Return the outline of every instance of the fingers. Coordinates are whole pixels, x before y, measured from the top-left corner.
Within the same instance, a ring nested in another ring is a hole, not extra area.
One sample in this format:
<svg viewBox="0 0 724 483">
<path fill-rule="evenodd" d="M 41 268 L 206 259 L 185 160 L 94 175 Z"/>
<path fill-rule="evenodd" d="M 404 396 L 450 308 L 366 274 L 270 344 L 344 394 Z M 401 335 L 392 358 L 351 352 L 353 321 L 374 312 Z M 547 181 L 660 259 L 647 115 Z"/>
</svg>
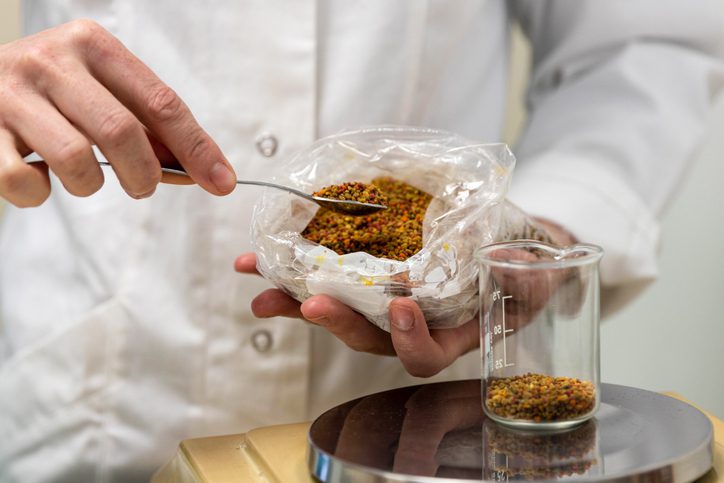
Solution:
<svg viewBox="0 0 724 483">
<path fill-rule="evenodd" d="M 103 184 L 104 178 L 88 139 L 80 132 L 64 117 L 57 110 L 48 100 L 34 93 L 28 93 L 21 96 L 14 96 L 5 99 L 4 114 L 11 118 L 13 133 L 21 139 L 23 143 L 42 157 L 50 168 L 58 177 L 69 192 L 77 196 L 88 196 L 96 192 Z"/>
<path fill-rule="evenodd" d="M 268 289 L 263 292 L 253 299 L 251 306 L 254 316 L 261 318 L 266 318 L 279 316 L 297 318 L 304 318 L 300 309 L 300 303 L 285 293 L 278 289 Z"/>
<path fill-rule="evenodd" d="M 154 137 L 153 134 L 146 130 L 146 135 L 153 151 L 156 157 L 160 162 L 163 167 L 179 170 L 183 170 L 183 168 L 170 150 Z M 188 185 L 195 184 L 195 182 L 192 178 L 185 174 L 179 174 L 162 171 L 161 176 L 161 182 L 163 183 L 179 185 Z"/>
<path fill-rule="evenodd" d="M 400 296 L 390 304 L 391 336 L 395 351 L 406 369 L 411 375 L 421 377 L 431 377 L 449 365 L 462 355 L 479 345 L 479 328 L 477 320 L 472 320 L 459 327 L 452 329 L 429 330 L 421 310 L 414 301 Z"/>
<path fill-rule="evenodd" d="M 256 274 L 258 275 L 259 273 L 256 268 L 256 255 L 253 253 L 245 253 L 238 256 L 235 261 L 234 266 L 235 270 L 241 273 Z"/>
<path fill-rule="evenodd" d="M 0 196 L 17 207 L 27 207 L 38 206 L 46 200 L 50 193 L 50 185 L 47 170 L 47 166 L 43 164 L 29 165 L 24 162 L 16 147 L 13 136 L 6 130 L 0 129 Z"/>
<path fill-rule="evenodd" d="M 352 349 L 382 355 L 394 355 L 394 350 L 388 333 L 370 323 L 362 316 L 347 306 L 333 298 L 325 295 L 319 295 L 311 297 L 301 304 L 291 297 L 278 289 L 268 289 L 257 296 L 252 302 L 252 311 L 256 317 L 265 318 L 280 316 L 304 319 L 309 322 L 323 327 Z"/>
<path fill-rule="evenodd" d="M 145 198 L 152 194 L 161 178 L 160 162 L 155 155 L 143 126 L 137 118 L 104 87 L 80 67 L 67 69 L 47 87 L 47 93 L 50 99 L 63 115 L 95 142 L 115 171 L 122 186 L 128 194 L 135 198 Z"/>
<path fill-rule="evenodd" d="M 343 303 L 327 295 L 316 295 L 300 304 L 279 289 L 269 289 L 256 297 L 252 303 L 252 312 L 258 317 L 283 316 L 301 318 L 324 328 L 352 349 L 380 355 L 397 355 L 410 375 L 428 378 L 448 366 L 458 358 L 479 345 L 479 328 L 477 320 L 473 320 L 456 329 L 428 330 L 424 316 L 415 302 L 401 297 L 392 301 L 390 308 L 391 333 L 386 332 L 371 323 L 364 317 Z M 235 271 L 242 273 L 256 274 L 256 256 L 252 253 L 239 255 L 235 261 Z"/>
<path fill-rule="evenodd" d="M 395 353 L 388 333 L 370 323 L 362 316 L 344 304 L 329 296 L 321 295 L 311 297 L 302 304 L 280 290 L 276 289 L 269 289 L 258 295 L 252 302 L 252 311 L 255 316 L 263 318 L 278 316 L 283 316 L 303 319 L 313 324 L 322 326 L 352 349 L 382 355 L 394 355 Z M 238 273 L 258 274 L 256 267 L 256 257 L 254 253 L 246 253 L 239 256 L 235 261 L 234 268 Z"/>
<path fill-rule="evenodd" d="M 215 143 L 199 125 L 186 105 L 176 93 L 159 79 L 150 69 L 134 56 L 115 38 L 93 22 L 81 21 L 73 25 L 77 31 L 75 37 L 81 48 L 85 50 L 89 69 L 96 78 L 139 118 L 142 123 L 170 150 L 193 179 L 206 190 L 215 194 L 226 194 L 234 190 L 236 177 L 232 168 Z"/>
<path fill-rule="evenodd" d="M 390 310 L 391 334 L 387 333 L 341 302 L 327 295 L 318 295 L 311 297 L 301 304 L 280 290 L 271 288 L 257 296 L 252 303 L 252 310 L 255 316 L 264 318 L 278 316 L 301 318 L 324 328 L 352 349 L 379 355 L 397 355 L 409 373 L 420 378 L 434 375 L 479 344 L 479 330 L 477 320 L 472 320 L 459 328 L 430 331 L 418 306 L 410 299 L 400 298 L 393 300 Z M 253 254 L 245 254 L 236 259 L 236 270 L 245 273 L 254 273 Z"/>
<path fill-rule="evenodd" d="M 308 299 L 302 304 L 301 311 L 305 319 L 317 325 L 322 326 L 352 349 L 380 355 L 394 355 L 394 350 L 388 333 L 367 321 L 364 317 L 347 306 L 333 298 L 326 295 L 317 295 Z"/>
<path fill-rule="evenodd" d="M 217 146 L 203 130 L 180 98 L 116 39 L 96 23 L 88 20 L 76 20 L 0 46 L 0 128 L 10 133 L 16 146 L 22 143 L 38 153 L 72 194 L 87 197 L 103 185 L 103 175 L 90 146 L 95 143 L 110 162 L 125 190 L 137 199 L 150 195 L 161 178 L 159 156 L 146 135 L 158 140 L 157 144 L 166 146 L 165 158 L 174 158 L 202 188 L 216 194 L 226 194 L 235 188 L 235 174 Z M 46 182 L 41 167 L 14 167 L 16 159 L 6 139 L 3 149 L 4 184 L 13 192 L 21 179 L 34 185 L 28 196 L 6 195 L 21 204 L 33 204 L 44 196 Z M 170 176 L 167 180 L 178 183 L 188 183 L 185 178 Z"/>
</svg>

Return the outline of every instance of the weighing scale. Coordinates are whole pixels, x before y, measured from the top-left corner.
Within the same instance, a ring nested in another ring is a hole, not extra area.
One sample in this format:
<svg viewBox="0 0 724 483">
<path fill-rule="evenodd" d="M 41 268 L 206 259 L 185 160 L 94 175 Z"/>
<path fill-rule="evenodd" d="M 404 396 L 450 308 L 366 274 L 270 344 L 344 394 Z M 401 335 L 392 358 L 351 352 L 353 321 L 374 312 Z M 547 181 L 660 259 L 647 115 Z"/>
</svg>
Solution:
<svg viewBox="0 0 724 483">
<path fill-rule="evenodd" d="M 398 482 L 421 483 L 526 480 L 531 481 L 554 481 L 679 482 L 695 480 L 706 473 L 713 464 L 713 430 L 711 422 L 703 413 L 688 404 L 654 392 L 613 384 L 601 384 L 601 405 L 594 418 L 574 428 L 552 432 L 511 429 L 485 418 L 482 411 L 480 380 L 468 380 L 414 386 L 382 392 L 347 402 L 324 413 L 311 424 L 308 439 L 308 465 L 313 478 L 325 483 L 352 482 Z"/>
</svg>

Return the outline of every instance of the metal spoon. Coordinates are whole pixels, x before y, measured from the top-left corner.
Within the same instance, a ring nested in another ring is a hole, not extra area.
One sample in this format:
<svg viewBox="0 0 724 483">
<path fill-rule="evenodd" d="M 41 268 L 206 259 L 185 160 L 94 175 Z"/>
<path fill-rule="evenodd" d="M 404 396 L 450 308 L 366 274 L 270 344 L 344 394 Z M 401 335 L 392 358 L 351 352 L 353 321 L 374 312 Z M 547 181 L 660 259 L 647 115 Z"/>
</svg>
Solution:
<svg viewBox="0 0 724 483">
<path fill-rule="evenodd" d="M 358 202 L 359 201 L 333 199 L 313 196 L 299 190 L 286 186 L 262 181 L 240 180 L 236 179 L 236 183 L 242 185 L 256 185 L 274 188 L 283 190 L 313 202 L 326 209 L 342 214 L 354 216 L 361 216 L 371 214 L 383 209 L 387 209 L 387 206 L 378 204 Z M 184 170 L 162 167 L 160 171 L 173 175 L 181 176 L 189 179 L 190 183 L 184 184 L 192 184 L 190 177 Z M 41 159 L 34 159 L 26 161 L 29 164 L 43 162 L 45 161 Z M 100 166 L 110 166 L 110 163 L 106 161 L 99 161 Z"/>
</svg>

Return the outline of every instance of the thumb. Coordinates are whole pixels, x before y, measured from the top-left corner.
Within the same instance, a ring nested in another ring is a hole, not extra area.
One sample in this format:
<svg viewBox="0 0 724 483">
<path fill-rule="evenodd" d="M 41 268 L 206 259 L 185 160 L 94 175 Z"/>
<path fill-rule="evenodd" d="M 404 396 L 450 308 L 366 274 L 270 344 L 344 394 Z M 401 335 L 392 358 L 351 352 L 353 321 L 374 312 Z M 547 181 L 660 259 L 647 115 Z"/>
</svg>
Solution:
<svg viewBox="0 0 724 483">
<path fill-rule="evenodd" d="M 401 297 L 392 301 L 389 308 L 391 337 L 396 353 L 406 369 L 411 375 L 419 377 L 429 377 L 436 374 L 449 364 L 447 358 L 442 349 L 432 337 L 428 328 L 423 314 L 418 305 L 412 300 Z"/>
</svg>

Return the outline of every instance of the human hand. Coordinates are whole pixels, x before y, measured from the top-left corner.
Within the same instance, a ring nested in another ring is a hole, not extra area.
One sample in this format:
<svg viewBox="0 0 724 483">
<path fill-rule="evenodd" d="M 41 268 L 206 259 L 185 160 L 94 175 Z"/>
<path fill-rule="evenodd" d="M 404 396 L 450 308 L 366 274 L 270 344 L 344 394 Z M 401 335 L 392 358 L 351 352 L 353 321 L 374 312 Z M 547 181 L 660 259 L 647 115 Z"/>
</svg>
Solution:
<svg viewBox="0 0 724 483">
<path fill-rule="evenodd" d="M 490 273 L 492 280 L 499 291 L 508 296 L 505 306 L 505 320 L 507 329 L 516 330 L 531 322 L 536 316 L 549 302 L 551 298 L 560 286 L 576 275 L 575 270 L 549 270 L 517 268 L 493 267 Z M 574 235 L 564 228 L 550 221 L 542 219 L 534 219 L 537 228 L 546 234 L 546 242 L 560 247 L 576 244 L 577 240 Z M 535 264 L 539 259 L 539 253 L 522 248 L 501 247 L 489 253 L 487 257 L 502 260 L 507 260 Z M 572 296 L 567 302 L 581 299 Z M 574 304 L 567 308 L 575 309 Z"/>
<path fill-rule="evenodd" d="M 0 196 L 19 207 L 38 206 L 50 195 L 48 168 L 56 174 L 69 192 L 78 196 L 89 196 L 103 185 L 103 175 L 91 148 L 95 143 L 112 165 L 124 190 L 135 199 L 151 196 L 162 177 L 161 164 L 178 162 L 201 187 L 214 194 L 223 195 L 233 191 L 235 174 L 217 145 L 198 124 L 184 102 L 145 65 L 108 32 L 91 20 L 76 20 L 0 46 L 0 192 Z M 27 165 L 22 158 L 35 151 L 46 163 Z"/>
<path fill-rule="evenodd" d="M 419 305 L 407 298 L 399 297 L 391 302 L 389 311 L 391 324 L 390 334 L 373 325 L 361 315 L 332 297 L 325 295 L 314 295 L 301 304 L 279 289 L 267 289 L 252 301 L 252 310 L 255 316 L 262 318 L 281 316 L 298 318 L 323 327 L 352 349 L 382 355 L 397 355 L 410 375 L 429 378 L 453 363 L 456 359 L 479 345 L 479 324 L 476 318 L 454 329 L 429 330 Z M 236 258 L 235 268 L 239 273 L 256 274 L 256 256 L 252 253 L 245 253 Z"/>
</svg>

